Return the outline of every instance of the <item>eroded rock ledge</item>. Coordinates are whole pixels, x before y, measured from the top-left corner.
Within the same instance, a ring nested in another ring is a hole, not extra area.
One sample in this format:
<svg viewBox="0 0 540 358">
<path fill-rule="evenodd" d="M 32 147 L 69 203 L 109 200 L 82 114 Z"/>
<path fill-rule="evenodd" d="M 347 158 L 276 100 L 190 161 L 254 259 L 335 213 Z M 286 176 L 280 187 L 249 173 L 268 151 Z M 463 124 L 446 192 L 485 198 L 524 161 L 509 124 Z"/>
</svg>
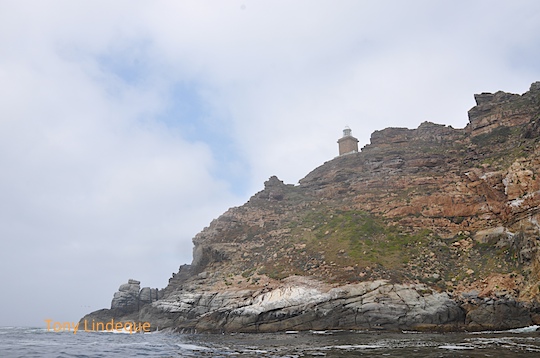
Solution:
<svg viewBox="0 0 540 358">
<path fill-rule="evenodd" d="M 437 293 L 422 285 L 411 285 L 391 284 L 383 280 L 333 287 L 302 277 L 290 277 L 275 289 L 267 290 L 228 290 L 217 292 L 178 293 L 156 303 L 141 313 L 141 317 L 150 319 L 157 315 L 161 316 L 165 313 L 175 318 L 177 329 L 192 329 L 197 331 L 226 332 L 270 332 L 291 330 L 354 329 L 391 329 L 442 328 L 453 327 L 464 320 L 464 314 L 457 304 L 449 298 L 446 293 Z M 179 318 L 185 320 L 179 324 Z"/>
</svg>

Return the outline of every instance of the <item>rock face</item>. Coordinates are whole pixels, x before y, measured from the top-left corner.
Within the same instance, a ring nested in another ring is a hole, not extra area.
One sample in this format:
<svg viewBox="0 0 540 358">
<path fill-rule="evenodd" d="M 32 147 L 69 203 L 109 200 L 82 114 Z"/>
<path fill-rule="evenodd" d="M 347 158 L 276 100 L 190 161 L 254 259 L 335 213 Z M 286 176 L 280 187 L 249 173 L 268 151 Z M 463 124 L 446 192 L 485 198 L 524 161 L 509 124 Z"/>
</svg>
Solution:
<svg viewBox="0 0 540 358">
<path fill-rule="evenodd" d="M 164 290 L 139 289 L 139 282 L 131 280 L 116 293 L 110 310 L 99 310 L 84 318 L 149 321 L 153 328 L 198 331 L 266 332 L 284 330 L 328 329 L 381 329 L 460 330 L 504 329 L 540 323 L 540 208 L 540 82 L 535 82 L 524 95 L 501 93 L 475 95 L 477 105 L 469 111 L 469 124 L 463 130 L 424 121 L 417 129 L 389 128 L 372 133 L 371 140 L 360 152 L 334 158 L 312 171 L 296 185 L 289 185 L 272 176 L 265 184 L 265 188 L 242 206 L 230 209 L 195 236 L 192 265 L 182 265 Z"/>
<path fill-rule="evenodd" d="M 199 331 L 221 332 L 225 331 L 244 332 L 269 332 L 291 330 L 354 329 L 455 329 L 464 318 L 464 311 L 445 293 L 438 293 L 421 284 L 392 284 L 384 280 L 372 281 L 333 287 L 303 277 L 293 276 L 285 280 L 275 289 L 243 290 L 226 290 L 215 292 L 207 292 L 177 293 L 155 303 L 141 313 L 141 318 L 151 320 L 158 315 L 162 319 L 155 323 L 171 327 L 175 321 L 178 327 Z"/>
<path fill-rule="evenodd" d="M 538 116 L 540 105 L 538 101 L 538 94 L 540 91 L 540 82 L 536 82 L 531 85 L 529 92 L 523 95 L 511 94 L 500 91 L 493 94 L 489 93 L 475 94 L 475 98 L 477 105 L 469 111 L 469 124 L 468 129 L 473 136 L 489 133 L 495 129 L 503 126 L 510 127 L 527 123 Z"/>
<path fill-rule="evenodd" d="M 488 299 L 478 304 L 467 305 L 466 325 L 469 329 L 478 330 L 493 330 L 508 329 L 528 326 L 532 324 L 531 314 L 530 309 L 519 302 L 513 301 L 496 301 Z"/>
<path fill-rule="evenodd" d="M 139 300 L 140 282 L 129 278 L 128 283 L 120 285 L 118 292 L 115 293 L 111 304 L 111 309 L 123 309 L 127 311 L 133 311 L 138 309 Z"/>
</svg>

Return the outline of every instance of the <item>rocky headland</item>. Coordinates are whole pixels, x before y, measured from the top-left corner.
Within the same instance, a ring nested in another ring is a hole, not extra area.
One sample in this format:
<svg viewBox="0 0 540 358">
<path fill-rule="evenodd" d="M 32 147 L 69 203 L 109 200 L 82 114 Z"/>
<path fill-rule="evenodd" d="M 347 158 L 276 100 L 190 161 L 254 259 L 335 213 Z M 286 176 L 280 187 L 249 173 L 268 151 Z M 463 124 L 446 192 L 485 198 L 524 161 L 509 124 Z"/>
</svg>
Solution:
<svg viewBox="0 0 540 358">
<path fill-rule="evenodd" d="M 370 142 L 360 152 L 336 157 L 312 171 L 296 185 L 285 184 L 274 176 L 265 183 L 265 188 L 242 206 L 229 209 L 194 237 L 193 263 L 180 267 L 163 290 L 140 288 L 139 281 L 131 280 L 115 294 L 111 307 L 88 314 L 83 320 L 149 321 L 153 329 L 199 332 L 261 332 L 340 329 L 493 330 L 514 328 L 540 323 L 540 82 L 536 82 L 522 95 L 500 92 L 475 95 L 477 105 L 469 111 L 469 123 L 463 130 L 424 121 L 417 129 L 389 128 L 372 133 Z"/>
</svg>

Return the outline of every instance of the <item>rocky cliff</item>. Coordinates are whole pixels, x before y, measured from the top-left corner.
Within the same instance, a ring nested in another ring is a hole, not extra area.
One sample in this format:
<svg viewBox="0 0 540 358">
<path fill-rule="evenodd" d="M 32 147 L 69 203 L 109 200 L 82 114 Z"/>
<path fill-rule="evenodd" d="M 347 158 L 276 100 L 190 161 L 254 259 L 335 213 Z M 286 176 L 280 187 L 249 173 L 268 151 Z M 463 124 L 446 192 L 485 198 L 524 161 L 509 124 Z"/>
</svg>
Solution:
<svg viewBox="0 0 540 358">
<path fill-rule="evenodd" d="M 169 328 L 177 330 L 263 332 L 284 330 L 333 329 L 376 329 L 471 330 L 512 328 L 540 323 L 540 238 L 540 81 L 522 95 L 501 92 L 475 95 L 477 105 L 469 111 L 469 124 L 462 130 L 425 121 L 417 129 L 389 128 L 372 133 L 371 142 L 358 153 L 337 157 L 316 168 L 296 185 L 287 185 L 274 176 L 265 183 L 265 188 L 242 206 L 230 209 L 195 236 L 193 262 L 180 268 L 166 288 L 155 293 L 154 300 L 121 301 L 115 296 L 112 309 L 93 312 L 82 319 L 148 320 L 154 328 Z"/>
</svg>

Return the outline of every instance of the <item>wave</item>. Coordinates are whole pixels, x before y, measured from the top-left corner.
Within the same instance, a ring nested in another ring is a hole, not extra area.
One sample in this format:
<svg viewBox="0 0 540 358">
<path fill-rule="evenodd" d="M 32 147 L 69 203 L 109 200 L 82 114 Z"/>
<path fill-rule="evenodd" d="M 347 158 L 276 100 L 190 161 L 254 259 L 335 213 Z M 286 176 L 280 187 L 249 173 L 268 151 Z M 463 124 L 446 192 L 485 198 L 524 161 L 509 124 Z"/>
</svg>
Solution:
<svg viewBox="0 0 540 358">
<path fill-rule="evenodd" d="M 325 347 L 321 348 L 324 349 L 343 349 L 347 350 L 364 349 L 372 349 L 385 348 L 385 347 L 381 345 L 365 344 L 361 344 L 359 345 L 337 345 Z"/>
<path fill-rule="evenodd" d="M 476 349 L 472 346 L 464 345 L 443 345 L 437 347 L 441 349 L 456 350 L 472 350 Z"/>
<path fill-rule="evenodd" d="M 487 331 L 469 332 L 469 334 L 496 334 L 517 333 L 528 333 L 535 332 L 540 330 L 540 325 L 533 325 L 529 326 L 507 330 L 497 331 Z"/>
<path fill-rule="evenodd" d="M 505 332 L 514 333 L 528 333 L 538 331 L 540 327 L 539 325 L 534 325 L 530 326 L 508 330 Z"/>
<path fill-rule="evenodd" d="M 202 351 L 211 350 L 211 349 L 206 347 L 190 344 L 175 344 L 179 347 L 186 350 L 198 351 Z"/>
</svg>

